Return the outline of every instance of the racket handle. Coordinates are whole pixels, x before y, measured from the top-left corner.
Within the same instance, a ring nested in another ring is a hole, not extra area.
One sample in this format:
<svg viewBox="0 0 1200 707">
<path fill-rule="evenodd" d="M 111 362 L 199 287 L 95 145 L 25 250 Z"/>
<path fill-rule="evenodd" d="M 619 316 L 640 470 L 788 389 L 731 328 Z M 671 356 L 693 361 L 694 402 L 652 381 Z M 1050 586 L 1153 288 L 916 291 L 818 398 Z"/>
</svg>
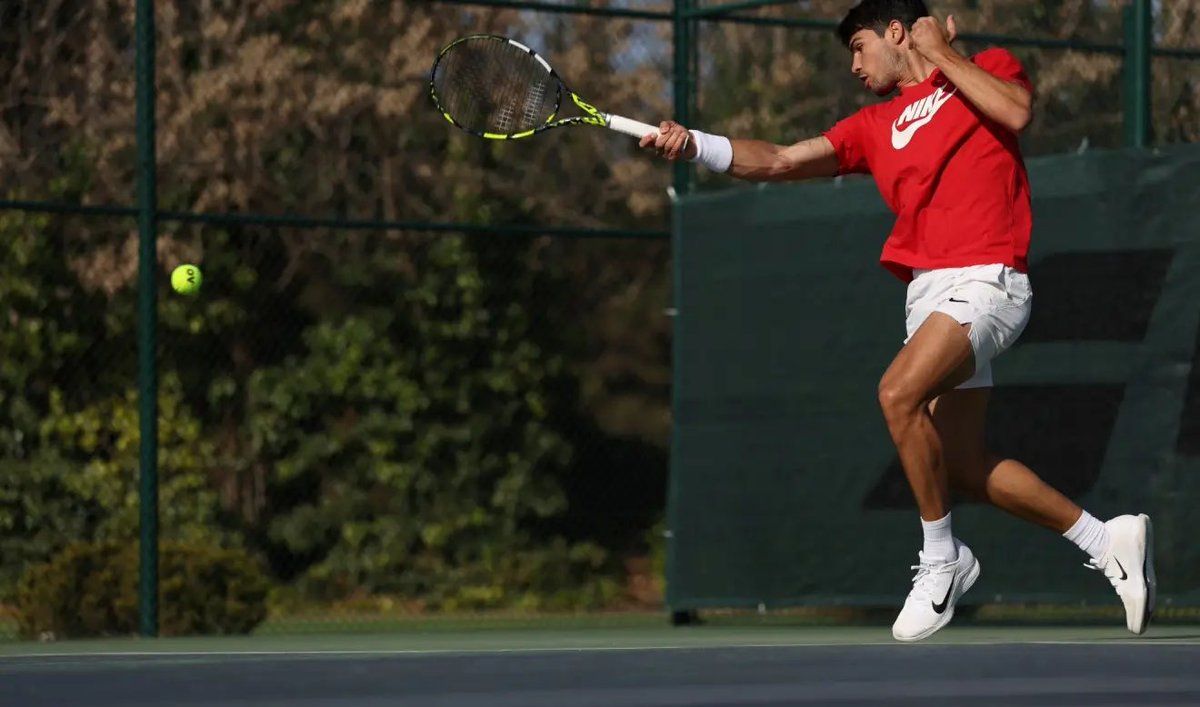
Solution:
<svg viewBox="0 0 1200 707">
<path fill-rule="evenodd" d="M 607 114 L 608 128 L 639 139 L 649 134 L 653 134 L 657 135 L 660 131 L 658 127 L 620 116 L 612 114 Z"/>
<path fill-rule="evenodd" d="M 640 139 L 645 136 L 651 134 L 657 135 L 661 132 L 658 127 L 620 116 L 612 114 L 606 116 L 608 123 L 608 127 L 614 130 Z M 690 139 L 690 132 L 685 138 L 683 148 L 685 151 Z"/>
</svg>

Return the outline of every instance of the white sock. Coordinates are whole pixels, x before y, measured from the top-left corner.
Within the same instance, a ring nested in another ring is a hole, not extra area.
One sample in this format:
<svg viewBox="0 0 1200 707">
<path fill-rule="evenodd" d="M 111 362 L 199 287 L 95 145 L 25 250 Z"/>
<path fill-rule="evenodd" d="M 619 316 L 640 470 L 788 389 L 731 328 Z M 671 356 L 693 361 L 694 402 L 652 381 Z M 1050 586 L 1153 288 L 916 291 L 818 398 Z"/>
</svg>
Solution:
<svg viewBox="0 0 1200 707">
<path fill-rule="evenodd" d="M 924 537 L 923 553 L 928 560 L 947 562 L 957 560 L 957 550 L 953 541 L 951 525 L 951 512 L 943 518 L 933 522 L 921 521 Z"/>
<path fill-rule="evenodd" d="M 1084 510 L 1079 519 L 1075 523 L 1064 535 L 1066 539 L 1072 542 L 1095 559 L 1099 559 L 1108 547 L 1109 541 L 1109 533 L 1104 523 L 1100 521 Z"/>
</svg>

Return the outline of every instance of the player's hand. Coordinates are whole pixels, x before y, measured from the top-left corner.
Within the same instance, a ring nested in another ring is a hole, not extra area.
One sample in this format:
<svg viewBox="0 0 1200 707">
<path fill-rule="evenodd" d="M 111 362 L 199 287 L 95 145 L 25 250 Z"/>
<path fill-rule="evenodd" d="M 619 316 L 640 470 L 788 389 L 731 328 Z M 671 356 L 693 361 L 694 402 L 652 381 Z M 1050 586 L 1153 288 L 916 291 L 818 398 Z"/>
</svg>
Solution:
<svg viewBox="0 0 1200 707">
<path fill-rule="evenodd" d="M 935 61 L 953 51 L 950 46 L 957 37 L 957 30 L 953 15 L 947 17 L 945 27 L 934 17 L 922 17 L 915 22 L 910 31 L 910 47 L 930 61 Z"/>
<path fill-rule="evenodd" d="M 695 148 L 687 128 L 673 121 L 663 121 L 660 125 L 660 133 L 656 135 L 652 134 L 644 136 L 638 145 L 644 149 L 652 150 L 658 155 L 670 161 L 675 161 L 681 158 L 690 159 L 695 156 Z"/>
</svg>

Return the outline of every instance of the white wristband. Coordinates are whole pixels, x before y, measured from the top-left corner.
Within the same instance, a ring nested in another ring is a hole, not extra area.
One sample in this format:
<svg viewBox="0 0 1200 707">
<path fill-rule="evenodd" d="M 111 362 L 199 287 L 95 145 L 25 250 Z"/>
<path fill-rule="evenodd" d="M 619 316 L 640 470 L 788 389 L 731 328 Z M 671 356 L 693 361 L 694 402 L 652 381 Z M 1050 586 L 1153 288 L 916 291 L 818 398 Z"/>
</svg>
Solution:
<svg viewBox="0 0 1200 707">
<path fill-rule="evenodd" d="M 724 136 L 708 134 L 697 130 L 690 130 L 696 149 L 696 156 L 691 160 L 715 172 L 724 173 L 730 168 L 733 158 L 733 152 L 730 140 Z"/>
</svg>

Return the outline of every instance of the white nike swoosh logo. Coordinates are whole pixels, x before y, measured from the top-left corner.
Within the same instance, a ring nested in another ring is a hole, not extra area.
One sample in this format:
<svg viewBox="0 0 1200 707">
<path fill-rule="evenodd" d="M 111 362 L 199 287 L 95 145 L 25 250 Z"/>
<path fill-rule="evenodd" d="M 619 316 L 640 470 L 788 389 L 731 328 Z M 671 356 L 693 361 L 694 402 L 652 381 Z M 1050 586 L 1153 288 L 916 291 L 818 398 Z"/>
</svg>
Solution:
<svg viewBox="0 0 1200 707">
<path fill-rule="evenodd" d="M 918 130 L 930 122 L 943 105 L 956 93 L 956 88 L 935 100 L 928 115 L 912 122 L 901 131 L 898 127 L 899 117 L 892 127 L 892 145 L 897 151 L 906 148 Z"/>
</svg>

